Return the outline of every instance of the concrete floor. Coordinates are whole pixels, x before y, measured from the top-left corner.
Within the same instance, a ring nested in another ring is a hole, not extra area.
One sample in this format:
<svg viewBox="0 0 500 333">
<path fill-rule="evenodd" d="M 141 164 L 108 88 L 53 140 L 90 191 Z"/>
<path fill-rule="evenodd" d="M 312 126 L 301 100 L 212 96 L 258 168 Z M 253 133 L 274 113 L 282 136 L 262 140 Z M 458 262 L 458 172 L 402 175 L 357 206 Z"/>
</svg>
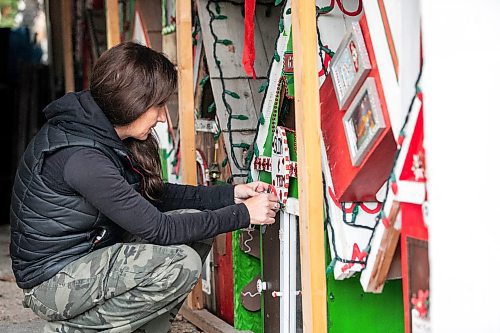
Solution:
<svg viewBox="0 0 500 333">
<path fill-rule="evenodd" d="M 0 225 L 0 333 L 24 333 L 43 332 L 44 321 L 40 319 L 29 309 L 24 309 L 21 303 L 22 297 L 22 293 L 15 283 L 14 277 L 11 268 L 11 263 L 9 253 L 10 233 L 8 225 Z M 178 316 L 172 327 L 171 333 L 197 333 L 202 332 L 185 320 L 180 316 Z"/>
</svg>

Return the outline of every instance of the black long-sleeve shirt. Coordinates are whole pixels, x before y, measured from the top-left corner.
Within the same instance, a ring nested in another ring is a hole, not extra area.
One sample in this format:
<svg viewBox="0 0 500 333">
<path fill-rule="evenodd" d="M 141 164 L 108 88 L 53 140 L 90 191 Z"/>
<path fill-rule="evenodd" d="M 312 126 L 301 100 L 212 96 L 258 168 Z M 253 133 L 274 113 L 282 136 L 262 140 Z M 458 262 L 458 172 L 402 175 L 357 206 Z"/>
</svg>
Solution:
<svg viewBox="0 0 500 333">
<path fill-rule="evenodd" d="M 45 159 L 42 171 L 42 178 L 48 187 L 63 195 L 81 195 L 103 214 L 127 231 L 149 242 L 162 245 L 186 243 L 212 237 L 220 233 L 236 230 L 248 226 L 250 220 L 248 210 L 244 204 L 234 204 L 234 187 L 228 185 L 211 187 L 179 185 L 165 183 L 164 193 L 158 202 L 151 203 L 135 190 L 121 175 L 118 169 L 109 158 L 97 149 L 85 147 L 69 147 L 56 152 Z M 185 208 L 202 210 L 198 213 L 167 215 L 161 212 Z"/>
</svg>

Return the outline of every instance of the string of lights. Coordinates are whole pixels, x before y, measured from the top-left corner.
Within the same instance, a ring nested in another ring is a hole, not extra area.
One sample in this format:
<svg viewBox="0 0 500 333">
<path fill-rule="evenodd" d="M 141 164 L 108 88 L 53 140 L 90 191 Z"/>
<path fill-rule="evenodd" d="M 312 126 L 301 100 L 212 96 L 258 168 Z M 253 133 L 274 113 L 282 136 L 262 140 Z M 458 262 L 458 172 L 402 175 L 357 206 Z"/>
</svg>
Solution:
<svg viewBox="0 0 500 333">
<path fill-rule="evenodd" d="M 333 271 L 334 265 L 335 267 L 336 262 L 340 262 L 346 264 L 365 264 L 365 262 L 360 260 L 345 259 L 339 256 L 338 253 L 335 242 L 333 240 L 332 244 L 333 252 L 331 255 L 332 259 L 326 270 L 326 275 L 329 276 Z M 325 180 L 325 177 L 323 173 L 323 191 L 325 210 L 325 214 L 324 228 L 325 230 L 330 229 L 332 239 L 335 239 L 335 230 L 332 224 L 329 214 L 328 215 L 329 209 L 329 202 L 327 198 L 327 194 L 328 192 Z"/>
<path fill-rule="evenodd" d="M 396 180 L 395 169 L 402 147 L 403 142 L 406 138 L 405 131 L 406 127 L 408 124 L 415 100 L 417 96 L 420 91 L 419 85 L 422 74 L 423 65 L 423 61 L 422 61 L 417 79 L 414 86 L 415 88 L 415 92 L 413 96 L 407 112 L 401 129 L 398 138 L 398 146 L 392 163 L 391 172 L 386 182 L 385 195 L 382 204 L 381 209 L 377 216 L 375 220 L 375 225 L 374 227 L 375 229 L 382 219 L 386 218 L 384 211 L 384 209 L 388 199 L 389 188 L 390 188 L 392 184 L 396 184 Z M 373 232 L 368 242 L 368 248 L 365 252 L 369 253 L 370 247 L 374 234 Z"/>
<path fill-rule="evenodd" d="M 220 3 L 226 3 L 243 7 L 244 3 L 228 0 L 221 1 L 209 0 L 206 6 L 207 11 L 210 17 L 209 24 L 210 32 L 213 38 L 212 53 L 222 87 L 222 92 L 221 99 L 224 105 L 225 110 L 228 114 L 226 126 L 228 134 L 229 145 L 227 145 L 230 155 L 232 161 L 237 170 L 233 170 L 233 174 L 227 181 L 231 182 L 238 177 L 248 177 L 249 173 L 250 165 L 254 152 L 251 145 L 243 142 L 234 142 L 233 121 L 245 121 L 249 120 L 249 116 L 242 114 L 233 114 L 233 110 L 227 98 L 240 99 L 240 96 L 235 92 L 227 89 L 226 83 L 223 74 L 221 63 L 217 55 L 217 48 L 219 44 L 226 46 L 233 45 L 233 41 L 226 39 L 222 39 L 218 37 L 213 26 L 214 21 L 227 19 L 227 15 L 222 15 Z M 243 163 L 236 157 L 235 149 L 242 149 L 245 157 Z M 209 106 L 208 112 L 214 112 L 216 108 L 215 102 Z M 218 139 L 221 133 L 220 127 L 213 139 Z M 258 5 L 273 6 L 269 3 L 257 2 Z M 200 84 L 205 84 L 208 78 L 204 78 Z M 248 79 L 248 77 L 242 77 L 240 78 Z M 270 16 L 270 11 L 266 10 L 267 15 L 268 11 Z M 260 117 L 259 124 L 262 124 Z"/>
<path fill-rule="evenodd" d="M 244 4 L 233 1 L 209 1 L 207 4 L 207 9 L 210 16 L 210 28 L 214 41 L 213 46 L 215 62 L 219 72 L 219 78 L 221 79 L 223 95 L 222 96 L 222 100 L 229 116 L 228 117 L 227 128 L 229 135 L 231 157 L 235 165 L 242 173 L 233 174 L 228 180 L 229 183 L 236 177 L 248 177 L 247 181 L 252 181 L 250 173 L 248 173 L 251 161 L 254 156 L 258 156 L 258 150 L 255 143 L 258 133 L 259 125 L 263 125 L 265 122 L 262 112 L 260 114 L 254 140 L 253 146 L 243 143 L 233 143 L 232 130 L 232 120 L 248 120 L 247 115 L 233 115 L 231 106 L 227 102 L 225 93 L 227 93 L 220 63 L 216 55 L 216 49 L 218 41 L 213 28 L 213 22 L 217 19 L 227 19 L 227 16 L 219 14 L 221 9 L 219 3 L 225 2 L 235 5 L 242 5 Z M 244 149 L 245 157 L 245 162 L 243 167 L 236 158 L 235 153 L 233 148 L 240 148 Z M 271 68 L 270 66 L 264 82 L 259 89 L 259 93 L 267 92 L 268 83 L 268 79 Z M 267 6 L 266 15 L 270 16 L 270 10 L 269 3 L 256 2 L 258 4 Z M 209 106 L 209 112 L 215 112 L 215 103 Z M 222 44 L 227 45 L 231 45 L 233 41 L 227 40 L 223 40 Z M 210 8 L 210 3 L 215 2 L 215 14 Z M 220 136 L 221 132 L 220 127 L 219 130 L 214 136 L 215 140 Z M 228 94 L 232 97 L 238 98 L 237 94 L 232 92 Z M 205 84 L 209 77 L 205 77 L 200 84 Z M 241 79 L 248 79 L 246 76 Z M 262 102 L 260 110 L 262 111 Z M 227 162 L 226 158 L 223 162 Z"/>
<path fill-rule="evenodd" d="M 324 53 L 328 54 L 332 59 L 335 53 L 330 49 L 324 45 L 322 41 L 318 23 L 318 20 L 321 14 L 321 8 L 317 7 L 316 14 L 316 28 L 317 32 L 319 49 L 318 53 L 321 60 L 321 63 L 324 75 L 326 76 L 330 73 L 329 72 L 328 66 L 327 68 L 325 64 Z"/>
<path fill-rule="evenodd" d="M 264 114 L 263 112 L 265 101 L 264 97 L 261 102 L 260 109 L 259 124 L 256 129 L 251 153 L 247 157 L 251 163 L 253 157 L 257 157 L 261 155 L 260 154 L 257 143 L 257 140 L 259 133 L 260 128 L 265 124 Z M 274 47 L 274 51 L 273 60 L 270 62 L 266 76 L 267 76 L 267 80 L 263 83 L 259 89 L 259 92 L 264 94 L 266 96 L 268 92 L 269 86 L 269 80 L 273 66 L 273 61 L 279 62 L 280 58 L 277 52 L 277 44 L 280 37 L 281 31 L 280 31 L 275 40 Z M 278 89 L 273 106 L 273 111 L 279 103 L 279 97 L 278 97 L 280 90 L 279 83 L 278 85 Z M 281 7 L 280 16 L 280 22 L 283 22 L 285 5 L 284 3 Z M 251 182 L 253 181 L 251 173 L 249 171 L 248 175 L 247 182 Z M 276 0 L 275 6 L 281 5 L 282 1 Z M 274 119 L 272 122 L 274 123 Z"/>
<path fill-rule="evenodd" d="M 339 7 L 339 10 L 344 14 L 351 17 L 358 16 L 362 11 L 363 6 L 362 4 L 362 0 L 358 0 L 358 6 L 355 11 L 350 11 L 346 10 L 343 4 L 343 0 L 330 0 L 330 5 L 320 8 L 319 13 L 320 14 L 325 14 L 330 12 L 334 10 L 335 5 L 335 1 Z"/>
</svg>

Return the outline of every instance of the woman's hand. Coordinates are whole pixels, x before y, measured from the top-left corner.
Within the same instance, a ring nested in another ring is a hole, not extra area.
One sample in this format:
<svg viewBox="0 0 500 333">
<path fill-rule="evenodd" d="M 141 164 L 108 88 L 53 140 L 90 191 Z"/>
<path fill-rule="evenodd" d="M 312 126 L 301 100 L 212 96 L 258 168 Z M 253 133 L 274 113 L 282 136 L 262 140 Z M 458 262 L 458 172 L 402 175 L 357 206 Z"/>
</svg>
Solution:
<svg viewBox="0 0 500 333">
<path fill-rule="evenodd" d="M 263 182 L 257 181 L 252 183 L 244 184 L 239 184 L 235 186 L 234 191 L 234 203 L 242 203 L 247 199 L 256 196 L 261 193 L 268 192 L 269 187 L 270 185 Z"/>
<path fill-rule="evenodd" d="M 279 210 L 280 206 L 278 199 L 274 194 L 266 193 L 260 193 L 244 201 L 244 205 L 245 204 L 249 212 L 250 218 L 250 223 L 260 225 L 271 224 L 275 222 L 276 212 Z"/>
</svg>

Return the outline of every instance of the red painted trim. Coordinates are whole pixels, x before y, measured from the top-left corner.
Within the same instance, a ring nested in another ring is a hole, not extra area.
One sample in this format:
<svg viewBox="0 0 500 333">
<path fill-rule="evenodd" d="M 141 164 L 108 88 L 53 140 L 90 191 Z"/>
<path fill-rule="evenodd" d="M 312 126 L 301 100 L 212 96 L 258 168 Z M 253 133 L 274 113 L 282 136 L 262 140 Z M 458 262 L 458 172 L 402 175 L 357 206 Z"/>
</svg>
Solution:
<svg viewBox="0 0 500 333">
<path fill-rule="evenodd" d="M 372 214 L 378 213 L 381 209 L 383 205 L 379 202 L 377 202 L 377 206 L 375 208 L 371 209 L 362 202 L 358 204 L 360 204 L 361 209 L 367 213 Z M 328 186 L 328 192 L 331 198 L 335 205 L 339 208 L 341 208 L 341 204 L 340 203 L 335 197 L 332 187 Z M 352 207 L 347 208 L 346 206 L 345 211 L 347 213 L 352 213 L 354 209 L 356 203 L 353 202 L 351 206 Z"/>
<path fill-rule="evenodd" d="M 394 42 L 387 15 L 384 3 L 384 0 L 378 0 L 378 3 L 383 23 L 387 41 L 391 56 L 396 76 L 396 79 L 399 80 L 399 63 L 395 47 Z"/>
<path fill-rule="evenodd" d="M 378 202 L 376 207 L 372 209 L 371 209 L 368 207 L 363 203 L 360 204 L 360 206 L 366 213 L 373 214 L 377 213 L 381 210 L 382 206 L 383 205 L 379 202 Z"/>
</svg>

